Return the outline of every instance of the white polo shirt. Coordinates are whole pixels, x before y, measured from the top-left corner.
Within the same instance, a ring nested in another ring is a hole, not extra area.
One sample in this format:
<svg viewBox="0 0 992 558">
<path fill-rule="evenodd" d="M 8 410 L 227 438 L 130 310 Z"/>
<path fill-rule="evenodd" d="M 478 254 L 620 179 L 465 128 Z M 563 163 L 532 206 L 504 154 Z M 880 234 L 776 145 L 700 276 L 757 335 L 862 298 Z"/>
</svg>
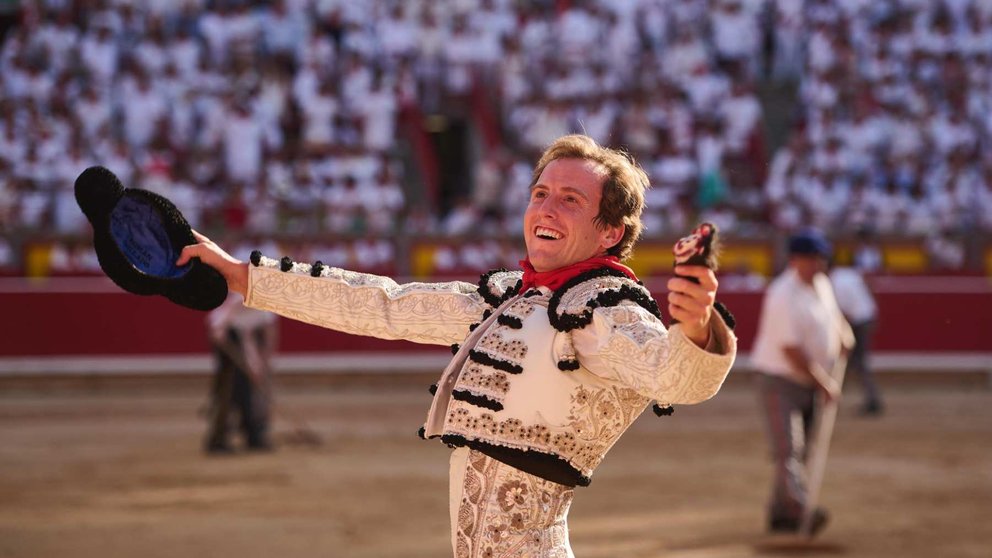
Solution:
<svg viewBox="0 0 992 558">
<path fill-rule="evenodd" d="M 837 304 L 828 277 L 821 273 L 816 275 L 812 286 L 805 284 L 793 269 L 788 269 L 776 278 L 766 291 L 757 334 L 751 354 L 751 363 L 758 370 L 765 373 L 785 377 L 800 384 L 812 386 L 813 382 L 809 376 L 792 368 L 783 350 L 787 346 L 799 346 L 808 358 L 830 372 L 844 345 L 851 346 L 853 342 L 853 335 Z"/>
<path fill-rule="evenodd" d="M 852 324 L 860 324 L 875 319 L 877 312 L 877 307 L 874 299 L 864 279 L 859 271 L 850 267 L 838 267 L 831 270 L 830 277 L 836 299 L 843 313 Z"/>
</svg>

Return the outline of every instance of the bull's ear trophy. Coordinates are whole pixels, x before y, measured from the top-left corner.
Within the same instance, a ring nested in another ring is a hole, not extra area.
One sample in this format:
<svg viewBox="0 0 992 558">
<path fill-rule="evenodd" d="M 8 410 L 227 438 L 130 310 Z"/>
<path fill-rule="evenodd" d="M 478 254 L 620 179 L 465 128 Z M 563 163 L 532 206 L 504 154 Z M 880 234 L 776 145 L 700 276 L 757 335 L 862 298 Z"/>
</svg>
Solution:
<svg viewBox="0 0 992 558">
<path fill-rule="evenodd" d="M 674 265 L 702 265 L 715 271 L 718 267 L 719 245 L 717 227 L 711 223 L 705 222 L 697 226 L 689 235 L 678 240 L 673 248 L 674 260 Z M 733 316 L 722 303 L 716 302 L 713 309 L 723 318 L 729 328 L 733 329 L 736 323 Z M 674 410 L 671 405 L 658 402 L 653 405 L 653 412 L 659 416 L 667 416 L 672 414 Z M 698 279 L 694 277 L 683 276 L 676 274 L 676 276 L 698 283 Z M 670 325 L 678 323 L 674 316 L 671 320 Z"/>
<path fill-rule="evenodd" d="M 228 292 L 226 281 L 216 270 L 195 258 L 181 267 L 174 265 L 183 247 L 196 242 L 189 224 L 174 204 L 162 196 L 142 189 L 125 188 L 114 174 L 104 167 L 96 166 L 84 170 L 74 183 L 76 201 L 94 229 L 93 243 L 101 268 L 110 279 L 124 290 L 138 295 L 160 295 L 181 306 L 204 311 L 214 309 L 224 301 Z"/>
<path fill-rule="evenodd" d="M 675 265 L 702 265 L 714 271 L 718 270 L 720 246 L 717 227 L 713 223 L 704 222 L 697 226 L 690 235 L 680 239 L 673 248 Z M 736 327 L 736 321 L 732 313 L 721 303 L 717 301 L 714 305 L 714 310 L 721 316 L 728 327 L 732 330 Z M 675 275 L 690 280 L 698 284 L 698 278 L 681 276 Z M 672 326 L 678 321 L 673 318 L 671 322 Z"/>
</svg>

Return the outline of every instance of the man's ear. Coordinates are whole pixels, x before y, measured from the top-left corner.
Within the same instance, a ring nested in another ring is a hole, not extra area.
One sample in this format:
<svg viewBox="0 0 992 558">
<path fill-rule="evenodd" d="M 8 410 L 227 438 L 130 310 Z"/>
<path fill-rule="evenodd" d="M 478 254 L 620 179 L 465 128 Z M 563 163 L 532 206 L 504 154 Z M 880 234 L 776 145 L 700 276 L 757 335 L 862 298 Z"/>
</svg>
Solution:
<svg viewBox="0 0 992 558">
<path fill-rule="evenodd" d="M 621 241 L 625 233 L 625 225 L 622 224 L 618 226 L 609 226 L 604 229 L 602 233 L 601 238 L 603 244 L 603 248 L 608 251 Z"/>
</svg>

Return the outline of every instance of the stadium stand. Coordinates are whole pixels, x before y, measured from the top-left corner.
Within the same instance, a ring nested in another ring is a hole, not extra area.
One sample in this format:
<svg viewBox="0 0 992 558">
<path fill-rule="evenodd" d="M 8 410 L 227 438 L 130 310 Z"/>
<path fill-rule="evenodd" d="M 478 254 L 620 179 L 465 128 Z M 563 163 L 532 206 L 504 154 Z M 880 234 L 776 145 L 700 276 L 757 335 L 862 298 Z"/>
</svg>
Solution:
<svg viewBox="0 0 992 558">
<path fill-rule="evenodd" d="M 535 153 L 557 135 L 577 131 L 630 151 L 650 173 L 653 184 L 645 217 L 649 240 L 677 236 L 698 219 L 710 219 L 737 236 L 765 239 L 769 246 L 790 229 L 812 223 L 851 241 L 858 232 L 893 241 L 919 245 L 924 263 L 904 266 L 912 271 L 979 271 L 992 260 L 985 239 L 992 228 L 992 10 L 988 2 L 965 0 L 645 0 L 443 1 L 247 0 L 45 0 L 23 3 L 0 21 L 0 232 L 0 268 L 5 275 L 76 274 L 96 269 L 85 247 L 86 224 L 71 195 L 72 179 L 86 166 L 103 163 L 131 185 L 159 192 L 174 200 L 198 229 L 239 239 L 280 238 L 285 252 L 325 244 L 343 264 L 390 271 L 377 261 L 398 261 L 401 273 L 418 267 L 417 243 L 399 237 L 451 239 L 470 231 L 488 237 L 468 250 L 437 249 L 433 269 L 460 272 L 516 259 L 504 242 L 518 230 Z M 790 110 L 784 145 L 772 145 L 766 126 Z M 782 105 L 762 92 L 773 84 L 796 84 L 798 93 Z M 899 258 L 886 256 L 880 265 L 899 267 Z"/>
</svg>

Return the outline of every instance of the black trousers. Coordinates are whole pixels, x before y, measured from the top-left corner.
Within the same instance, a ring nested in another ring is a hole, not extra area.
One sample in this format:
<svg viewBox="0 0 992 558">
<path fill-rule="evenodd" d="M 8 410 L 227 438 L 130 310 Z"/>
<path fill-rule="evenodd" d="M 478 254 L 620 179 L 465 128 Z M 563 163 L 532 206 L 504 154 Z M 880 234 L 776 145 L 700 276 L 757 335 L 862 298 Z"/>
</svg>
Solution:
<svg viewBox="0 0 992 558">
<path fill-rule="evenodd" d="M 215 371 L 211 385 L 211 407 L 208 433 L 206 442 L 208 449 L 226 448 L 229 444 L 232 413 L 237 415 L 237 425 L 248 448 L 263 448 L 269 445 L 268 437 L 270 413 L 268 378 L 253 378 L 245 366 L 244 342 L 239 331 L 230 328 L 227 333 L 227 348 L 214 347 Z M 264 329 L 259 329 L 247 333 L 255 336 L 256 346 L 263 346 Z"/>
</svg>

